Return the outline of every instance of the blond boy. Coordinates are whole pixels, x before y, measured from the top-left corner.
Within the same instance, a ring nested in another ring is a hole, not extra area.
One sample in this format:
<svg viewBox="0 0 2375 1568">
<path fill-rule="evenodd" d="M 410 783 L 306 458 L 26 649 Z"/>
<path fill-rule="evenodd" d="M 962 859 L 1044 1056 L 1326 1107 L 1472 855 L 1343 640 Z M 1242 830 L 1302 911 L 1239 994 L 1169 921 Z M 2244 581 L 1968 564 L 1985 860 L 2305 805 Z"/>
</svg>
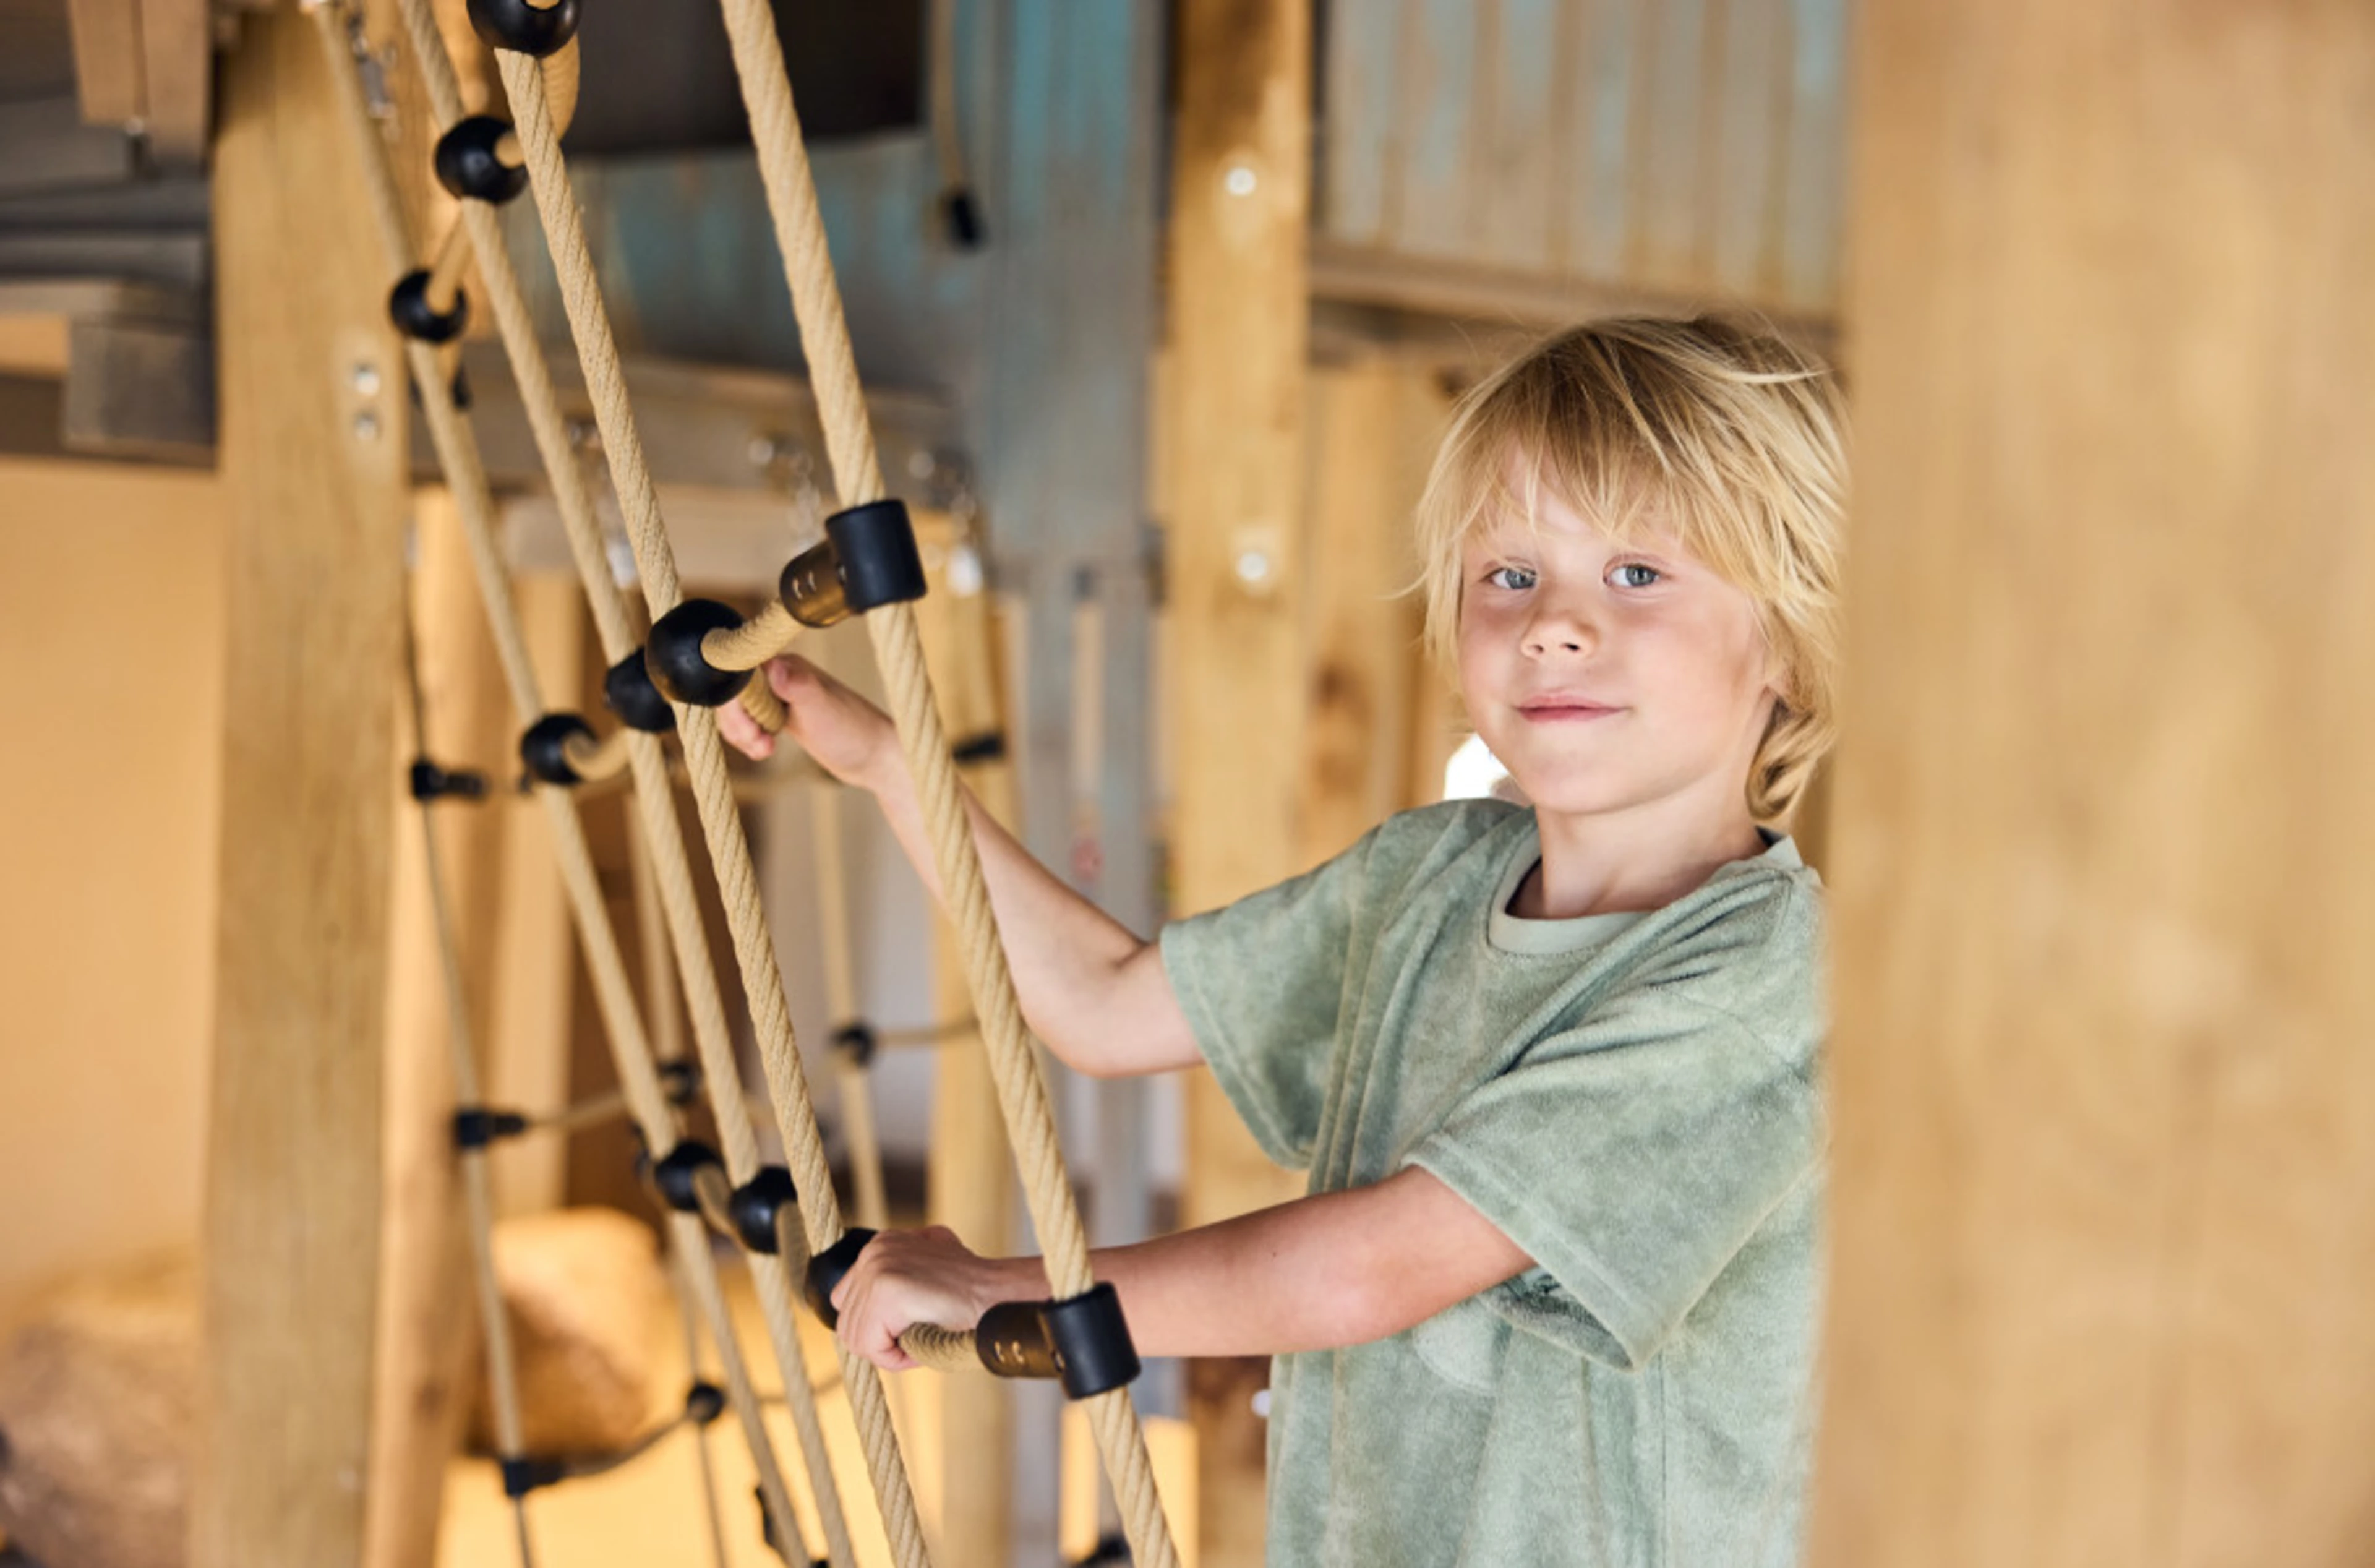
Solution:
<svg viewBox="0 0 2375 1568">
<path fill-rule="evenodd" d="M 1830 739 L 1843 436 L 1836 391 L 1822 368 L 1759 329 L 1709 320 L 1602 322 L 1547 339 L 1466 396 L 1436 465 L 1419 516 L 1430 643 L 1453 665 L 1471 721 L 1532 805 L 1470 800 L 1400 814 L 1317 871 L 1142 940 L 1086 904 L 976 810 L 973 820 L 1026 1016 L 1063 1060 L 1100 1077 L 1209 1067 L 1267 1151 L 1310 1174 L 1309 1197 L 1245 1218 L 1095 1255 L 1149 1355 L 1273 1354 L 1269 1546 L 1274 1564 L 1780 1564 L 1797 1561 L 1812 1409 L 1822 1201 L 1818 881 L 1780 832 Z M 905 1365 L 894 1336 L 912 1322 L 970 1326 L 988 1303 L 1045 1293 L 1034 1261 L 979 1258 L 940 1230 L 880 1237 L 837 1292 L 845 1340 L 887 1368 Z M 798 738 L 833 772 L 873 793 L 928 881 L 934 877 L 914 795 L 887 720 L 798 659 L 770 668 Z M 738 744 L 768 746 L 730 709 Z"/>
</svg>

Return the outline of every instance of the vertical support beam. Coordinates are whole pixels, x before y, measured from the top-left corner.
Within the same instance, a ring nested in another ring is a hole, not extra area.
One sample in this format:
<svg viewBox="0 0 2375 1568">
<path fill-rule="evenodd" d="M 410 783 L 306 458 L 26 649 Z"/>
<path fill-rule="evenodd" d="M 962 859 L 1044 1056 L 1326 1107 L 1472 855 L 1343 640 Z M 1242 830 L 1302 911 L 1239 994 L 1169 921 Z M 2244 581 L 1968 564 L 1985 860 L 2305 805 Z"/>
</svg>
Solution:
<svg viewBox="0 0 2375 1568">
<path fill-rule="evenodd" d="M 1178 9 L 1171 275 L 1174 365 L 1175 515 L 1169 520 L 1168 579 L 1176 651 L 1171 698 L 1177 767 L 1174 847 L 1178 906 L 1184 913 L 1214 907 L 1294 872 L 1300 862 L 1295 808 L 1305 713 L 1301 643 L 1303 455 L 1309 194 L 1311 7 L 1295 0 L 1187 0 Z M 1262 1436 L 1249 1397 L 1266 1375 L 1261 1364 L 1211 1362 L 1191 1369 L 1191 1406 L 1199 1438 L 1199 1543 L 1204 1568 L 1261 1562 Z M 1300 1186 L 1260 1156 L 1214 1084 L 1203 1079 L 1189 1088 L 1186 1221 L 1202 1224 L 1290 1195 Z"/>
<path fill-rule="evenodd" d="M 214 185 L 223 482 L 230 501 L 218 1032 L 208 1123 L 203 1406 L 191 1560 L 199 1568 L 283 1562 L 337 1568 L 360 1562 L 379 1242 L 381 1078 L 386 1004 L 389 857 L 398 772 L 395 745 L 407 402 L 367 220 L 336 124 L 322 51 L 310 21 L 289 7 L 249 16 L 227 65 Z"/>
<path fill-rule="evenodd" d="M 2266 1562 L 2320 1568 L 2363 1561 L 2374 1510 L 2375 1247 L 2375 847 L 2374 477 L 2362 433 L 2375 423 L 2374 9 L 2291 0 L 2255 5 L 2002 6 L 1986 0 L 1871 0 L 1860 6 L 1851 329 L 1860 417 L 1847 737 L 1830 828 L 1836 916 L 1835 1243 L 1814 1561 L 2108 1568 Z"/>
</svg>

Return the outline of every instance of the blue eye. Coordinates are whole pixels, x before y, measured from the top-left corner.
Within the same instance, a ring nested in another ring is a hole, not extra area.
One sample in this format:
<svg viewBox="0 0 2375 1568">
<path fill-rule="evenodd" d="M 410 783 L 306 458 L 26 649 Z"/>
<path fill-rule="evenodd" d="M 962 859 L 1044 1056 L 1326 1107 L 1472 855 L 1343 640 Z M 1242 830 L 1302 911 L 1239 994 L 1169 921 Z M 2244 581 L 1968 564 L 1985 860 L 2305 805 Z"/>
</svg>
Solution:
<svg viewBox="0 0 2375 1568">
<path fill-rule="evenodd" d="M 1625 563 L 1611 569 L 1610 579 L 1613 585 L 1625 588 L 1646 588 L 1661 580 L 1662 574 L 1654 568 L 1639 563 Z"/>
<path fill-rule="evenodd" d="M 1523 591 L 1535 585 L 1539 576 L 1531 569 L 1505 565 L 1493 570 L 1484 575 L 1483 582 L 1489 585 L 1513 591 Z"/>
</svg>

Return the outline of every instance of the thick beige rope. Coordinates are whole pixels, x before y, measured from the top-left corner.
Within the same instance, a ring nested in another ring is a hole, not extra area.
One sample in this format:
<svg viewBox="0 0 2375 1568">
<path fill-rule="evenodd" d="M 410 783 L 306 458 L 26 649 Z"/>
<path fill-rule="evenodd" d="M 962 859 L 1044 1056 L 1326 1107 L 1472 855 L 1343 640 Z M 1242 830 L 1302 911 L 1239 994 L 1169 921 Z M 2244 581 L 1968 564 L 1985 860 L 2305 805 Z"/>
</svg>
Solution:
<svg viewBox="0 0 2375 1568">
<path fill-rule="evenodd" d="M 592 507 L 495 214 L 482 204 L 466 201 L 461 212 L 568 534 L 606 654 L 614 662 L 634 648 L 623 604 L 616 593 Z M 667 761 L 656 737 L 632 733 L 628 751 L 706 1080 L 715 1106 L 728 1172 L 738 1184 L 755 1175 L 760 1159 L 740 1101 L 738 1074 L 679 828 Z M 796 1421 L 805 1439 L 820 1431 L 798 1338 L 792 1279 L 782 1258 L 754 1254 L 749 1260 Z M 866 1444 L 894 1550 L 903 1564 L 922 1562 L 921 1528 L 893 1438 Z M 399 6 L 438 121 L 448 124 L 463 112 L 459 90 L 426 0 L 404 0 Z M 851 1560 L 846 1527 L 827 1455 L 820 1442 L 804 1444 L 829 1550 L 836 1565 Z M 546 76 L 514 55 L 498 53 L 501 65 L 520 64 L 527 88 L 506 80 L 513 99 L 532 99 L 548 147 L 557 136 L 542 90 Z M 792 1161 L 805 1207 L 832 1203 L 833 1192 L 810 1118 L 810 1141 L 819 1147 L 816 1161 Z M 854 1408 L 881 1407 L 880 1385 L 850 1381 Z M 788 1513 L 780 1515 L 787 1541 L 793 1531 Z M 613 355 L 611 395 L 620 397 Z"/>
<path fill-rule="evenodd" d="M 545 806 L 564 887 L 569 895 L 623 1091 L 647 1145 L 658 1156 L 672 1149 L 678 1137 L 675 1116 L 662 1091 L 576 808 L 564 790 L 538 789 Z M 428 345 L 408 344 L 410 367 L 435 447 L 455 497 L 502 670 L 521 724 L 531 723 L 544 713 L 538 681 L 494 539 L 492 499 L 468 424 L 461 419 Z M 313 12 L 328 55 L 337 95 L 353 137 L 391 277 L 408 270 L 414 250 L 384 140 L 368 109 L 337 6 L 324 4 Z M 750 1443 L 762 1494 L 787 1540 L 797 1532 L 796 1519 L 757 1396 L 715 1281 L 714 1262 L 697 1221 L 684 1267 L 720 1354 L 730 1399 Z M 440 39 L 435 47 L 451 106 L 459 100 Z M 435 30 L 423 4 L 420 19 Z M 465 203 L 465 218 L 479 204 Z"/>
<path fill-rule="evenodd" d="M 850 937 L 846 868 L 841 834 L 839 786 L 821 783 L 809 788 L 817 921 L 828 1014 L 838 1028 L 858 1022 L 855 961 Z M 888 1225 L 888 1204 L 881 1149 L 873 1113 L 869 1070 L 854 1053 L 838 1053 L 835 1071 L 857 1224 L 879 1231 Z"/>
<path fill-rule="evenodd" d="M 1000 1102 L 1051 1285 L 1058 1300 L 1079 1295 L 1093 1286 L 1086 1237 L 1065 1168 L 1040 1067 L 1024 1029 L 966 816 L 957 772 L 942 731 L 912 606 L 899 603 L 865 617 L 933 843 L 943 894 L 959 937 Z M 769 206 L 842 505 L 865 504 L 883 493 L 880 471 L 804 144 L 768 0 L 721 0 Z M 1177 1560 L 1136 1411 L 1124 1389 L 1088 1400 L 1091 1422 L 1140 1568 L 1170 1568 Z"/>
</svg>

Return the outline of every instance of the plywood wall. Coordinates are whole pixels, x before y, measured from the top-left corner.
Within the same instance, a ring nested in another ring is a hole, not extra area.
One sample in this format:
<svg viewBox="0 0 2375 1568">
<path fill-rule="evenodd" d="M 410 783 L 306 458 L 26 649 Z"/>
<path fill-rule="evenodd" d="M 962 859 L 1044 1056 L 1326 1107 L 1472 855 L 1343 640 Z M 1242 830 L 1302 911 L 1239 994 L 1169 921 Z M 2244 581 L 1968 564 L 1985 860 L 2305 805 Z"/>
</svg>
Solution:
<svg viewBox="0 0 2375 1568">
<path fill-rule="evenodd" d="M 8 764 L 0 768 L 0 865 L 6 867 L 0 918 L 0 1188 L 18 1197 L 0 1207 L 0 1303 L 57 1273 L 196 1239 L 215 932 L 215 830 L 220 775 L 223 497 L 212 475 L 99 465 L 0 463 L 0 507 L 6 566 L 0 579 L 0 719 Z M 96 666 L 76 646 L 100 629 L 151 629 L 145 652 Z"/>
</svg>

